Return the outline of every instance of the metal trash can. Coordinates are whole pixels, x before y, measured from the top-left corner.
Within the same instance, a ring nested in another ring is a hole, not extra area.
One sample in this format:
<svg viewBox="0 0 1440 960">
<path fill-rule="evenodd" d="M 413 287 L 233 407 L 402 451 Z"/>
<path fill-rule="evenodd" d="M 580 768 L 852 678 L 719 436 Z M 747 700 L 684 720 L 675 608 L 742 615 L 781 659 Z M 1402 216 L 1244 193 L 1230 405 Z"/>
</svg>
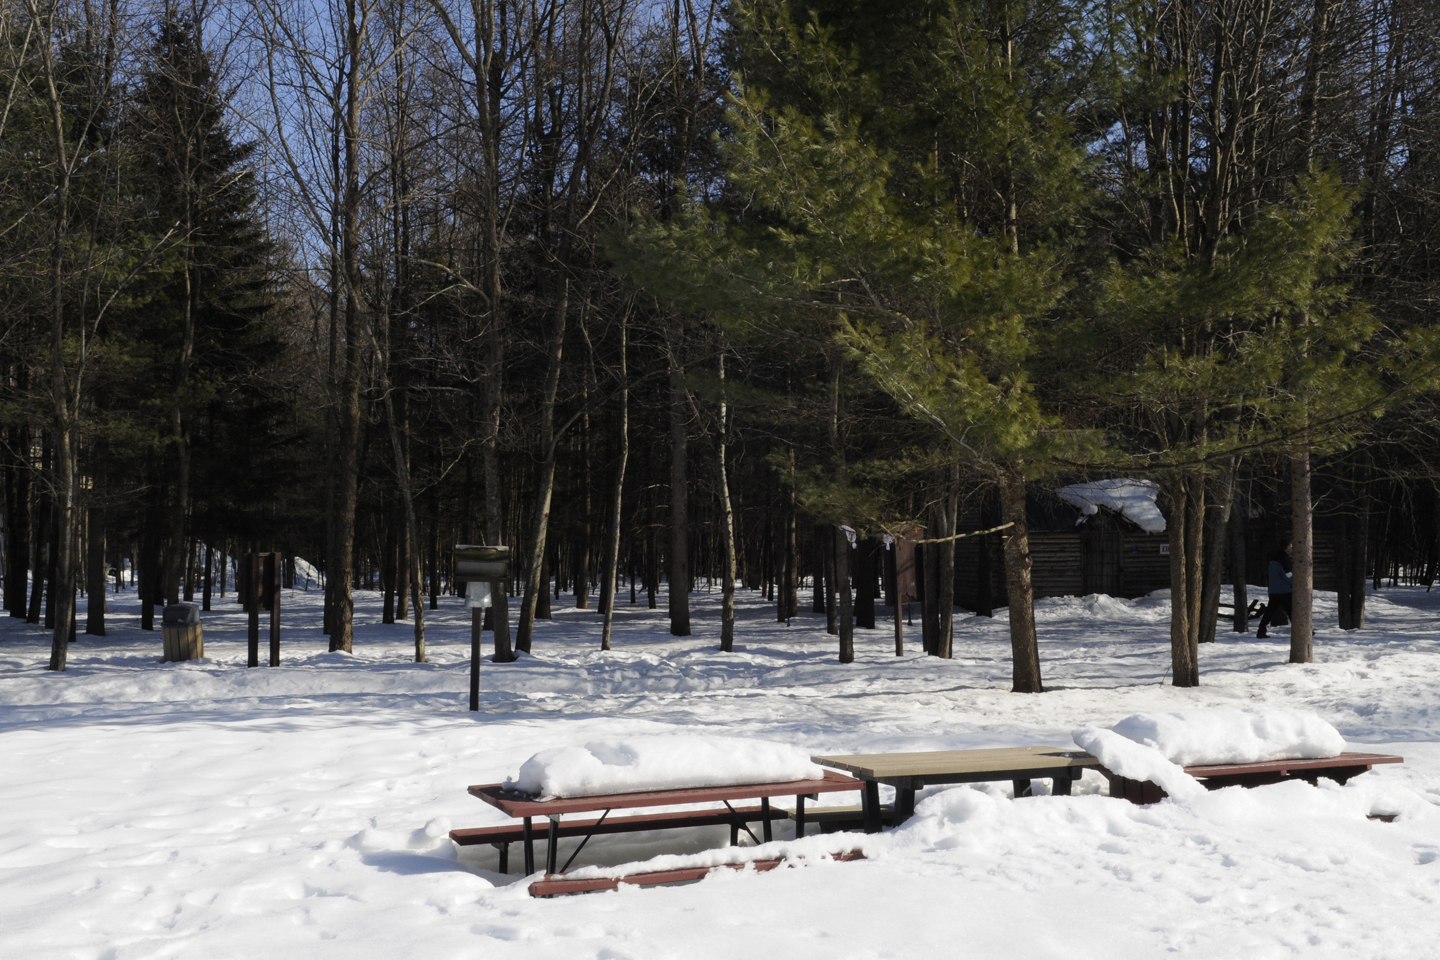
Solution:
<svg viewBox="0 0 1440 960">
<path fill-rule="evenodd" d="M 203 630 L 200 619 L 200 605 L 195 603 L 178 603 L 165 606 L 161 622 L 165 662 L 197 659 L 204 656 Z"/>
</svg>

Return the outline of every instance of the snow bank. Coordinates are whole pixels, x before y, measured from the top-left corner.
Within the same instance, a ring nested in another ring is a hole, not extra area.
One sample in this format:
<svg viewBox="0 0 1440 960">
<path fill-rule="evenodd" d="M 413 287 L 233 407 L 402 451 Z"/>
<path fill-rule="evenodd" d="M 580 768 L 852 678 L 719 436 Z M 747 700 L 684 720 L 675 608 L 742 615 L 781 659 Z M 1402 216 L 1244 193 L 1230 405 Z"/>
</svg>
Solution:
<svg viewBox="0 0 1440 960">
<path fill-rule="evenodd" d="M 1059 488 L 1055 492 L 1063 500 L 1080 509 L 1083 515 L 1077 525 L 1087 517 L 1098 513 L 1099 508 L 1103 507 L 1119 514 L 1149 533 L 1163 533 L 1166 529 L 1166 521 L 1155 503 L 1160 488 L 1151 481 L 1118 478 L 1074 484 Z"/>
<path fill-rule="evenodd" d="M 1213 708 L 1159 713 L 1139 713 L 1126 718 L 1112 728 L 1115 733 L 1130 740 L 1156 749 L 1170 761 L 1181 766 L 1333 757 L 1345 751 L 1345 740 L 1334 727 L 1313 713 L 1298 710 Z"/>
<path fill-rule="evenodd" d="M 613 793 L 813 779 L 822 779 L 823 769 L 809 760 L 808 754 L 788 745 L 759 739 L 682 736 L 639 736 L 550 749 L 535 754 L 521 766 L 518 776 L 505 780 L 509 788 L 544 798 L 593 796 Z"/>
<path fill-rule="evenodd" d="M 1144 745 L 1113 731 L 1095 727 L 1076 729 L 1072 735 L 1076 744 L 1099 760 L 1102 765 L 1114 773 L 1130 779 L 1154 782 L 1175 799 L 1191 799 L 1207 792 L 1202 784 L 1152 746 Z"/>
</svg>

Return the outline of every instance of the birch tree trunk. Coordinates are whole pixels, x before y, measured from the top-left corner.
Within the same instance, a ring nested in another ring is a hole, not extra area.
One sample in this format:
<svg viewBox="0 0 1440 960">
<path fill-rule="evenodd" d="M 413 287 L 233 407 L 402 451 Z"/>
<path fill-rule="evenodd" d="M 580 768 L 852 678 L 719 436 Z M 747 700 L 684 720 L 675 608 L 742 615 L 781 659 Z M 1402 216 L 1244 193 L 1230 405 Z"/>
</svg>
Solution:
<svg viewBox="0 0 1440 960">
<path fill-rule="evenodd" d="M 720 649 L 725 652 L 733 651 L 735 611 L 734 593 L 737 570 L 734 519 L 726 458 L 728 441 L 728 408 L 724 392 L 725 367 L 724 360 L 724 346 L 722 341 L 718 361 L 718 374 L 722 390 L 719 406 L 717 449 L 717 467 L 718 493 L 721 511 L 722 561 L 722 613 Z"/>
</svg>

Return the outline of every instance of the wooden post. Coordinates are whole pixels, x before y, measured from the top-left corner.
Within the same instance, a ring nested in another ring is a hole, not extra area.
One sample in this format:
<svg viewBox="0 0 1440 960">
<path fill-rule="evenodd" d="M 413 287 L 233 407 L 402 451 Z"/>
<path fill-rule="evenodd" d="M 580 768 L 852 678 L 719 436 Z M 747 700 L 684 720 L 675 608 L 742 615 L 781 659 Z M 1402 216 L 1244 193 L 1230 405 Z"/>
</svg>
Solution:
<svg viewBox="0 0 1440 960">
<path fill-rule="evenodd" d="M 471 610 L 471 663 L 469 697 L 469 711 L 474 712 L 479 711 L 479 689 L 481 654 L 481 637 L 484 615 L 484 608 L 474 606 Z"/>
<path fill-rule="evenodd" d="M 260 605 L 258 596 L 260 580 L 259 565 L 259 554 L 251 552 L 246 559 L 246 581 L 242 599 L 246 601 L 246 607 L 248 611 L 248 658 L 247 667 L 258 667 L 259 635 L 259 621 Z"/>
<path fill-rule="evenodd" d="M 269 637 L 270 643 L 270 666 L 274 667 L 280 665 L 281 598 L 282 570 L 282 554 L 275 552 L 268 555 L 267 566 L 268 582 L 271 596 Z"/>
</svg>

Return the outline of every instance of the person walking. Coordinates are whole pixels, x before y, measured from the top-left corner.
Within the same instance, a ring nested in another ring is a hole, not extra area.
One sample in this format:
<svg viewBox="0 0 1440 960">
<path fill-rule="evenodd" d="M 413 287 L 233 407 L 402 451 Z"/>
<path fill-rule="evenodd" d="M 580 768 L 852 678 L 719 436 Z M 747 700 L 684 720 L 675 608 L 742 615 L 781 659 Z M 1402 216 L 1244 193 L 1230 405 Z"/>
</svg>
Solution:
<svg viewBox="0 0 1440 960">
<path fill-rule="evenodd" d="M 1271 558 L 1268 565 L 1268 584 L 1269 600 L 1260 621 L 1257 631 L 1257 639 L 1264 639 L 1268 637 L 1266 626 L 1281 622 L 1281 617 L 1276 616 L 1277 610 L 1283 611 L 1284 622 L 1290 622 L 1293 612 L 1292 604 L 1293 596 L 1293 576 L 1291 560 L 1294 544 L 1287 542 Z"/>
</svg>

